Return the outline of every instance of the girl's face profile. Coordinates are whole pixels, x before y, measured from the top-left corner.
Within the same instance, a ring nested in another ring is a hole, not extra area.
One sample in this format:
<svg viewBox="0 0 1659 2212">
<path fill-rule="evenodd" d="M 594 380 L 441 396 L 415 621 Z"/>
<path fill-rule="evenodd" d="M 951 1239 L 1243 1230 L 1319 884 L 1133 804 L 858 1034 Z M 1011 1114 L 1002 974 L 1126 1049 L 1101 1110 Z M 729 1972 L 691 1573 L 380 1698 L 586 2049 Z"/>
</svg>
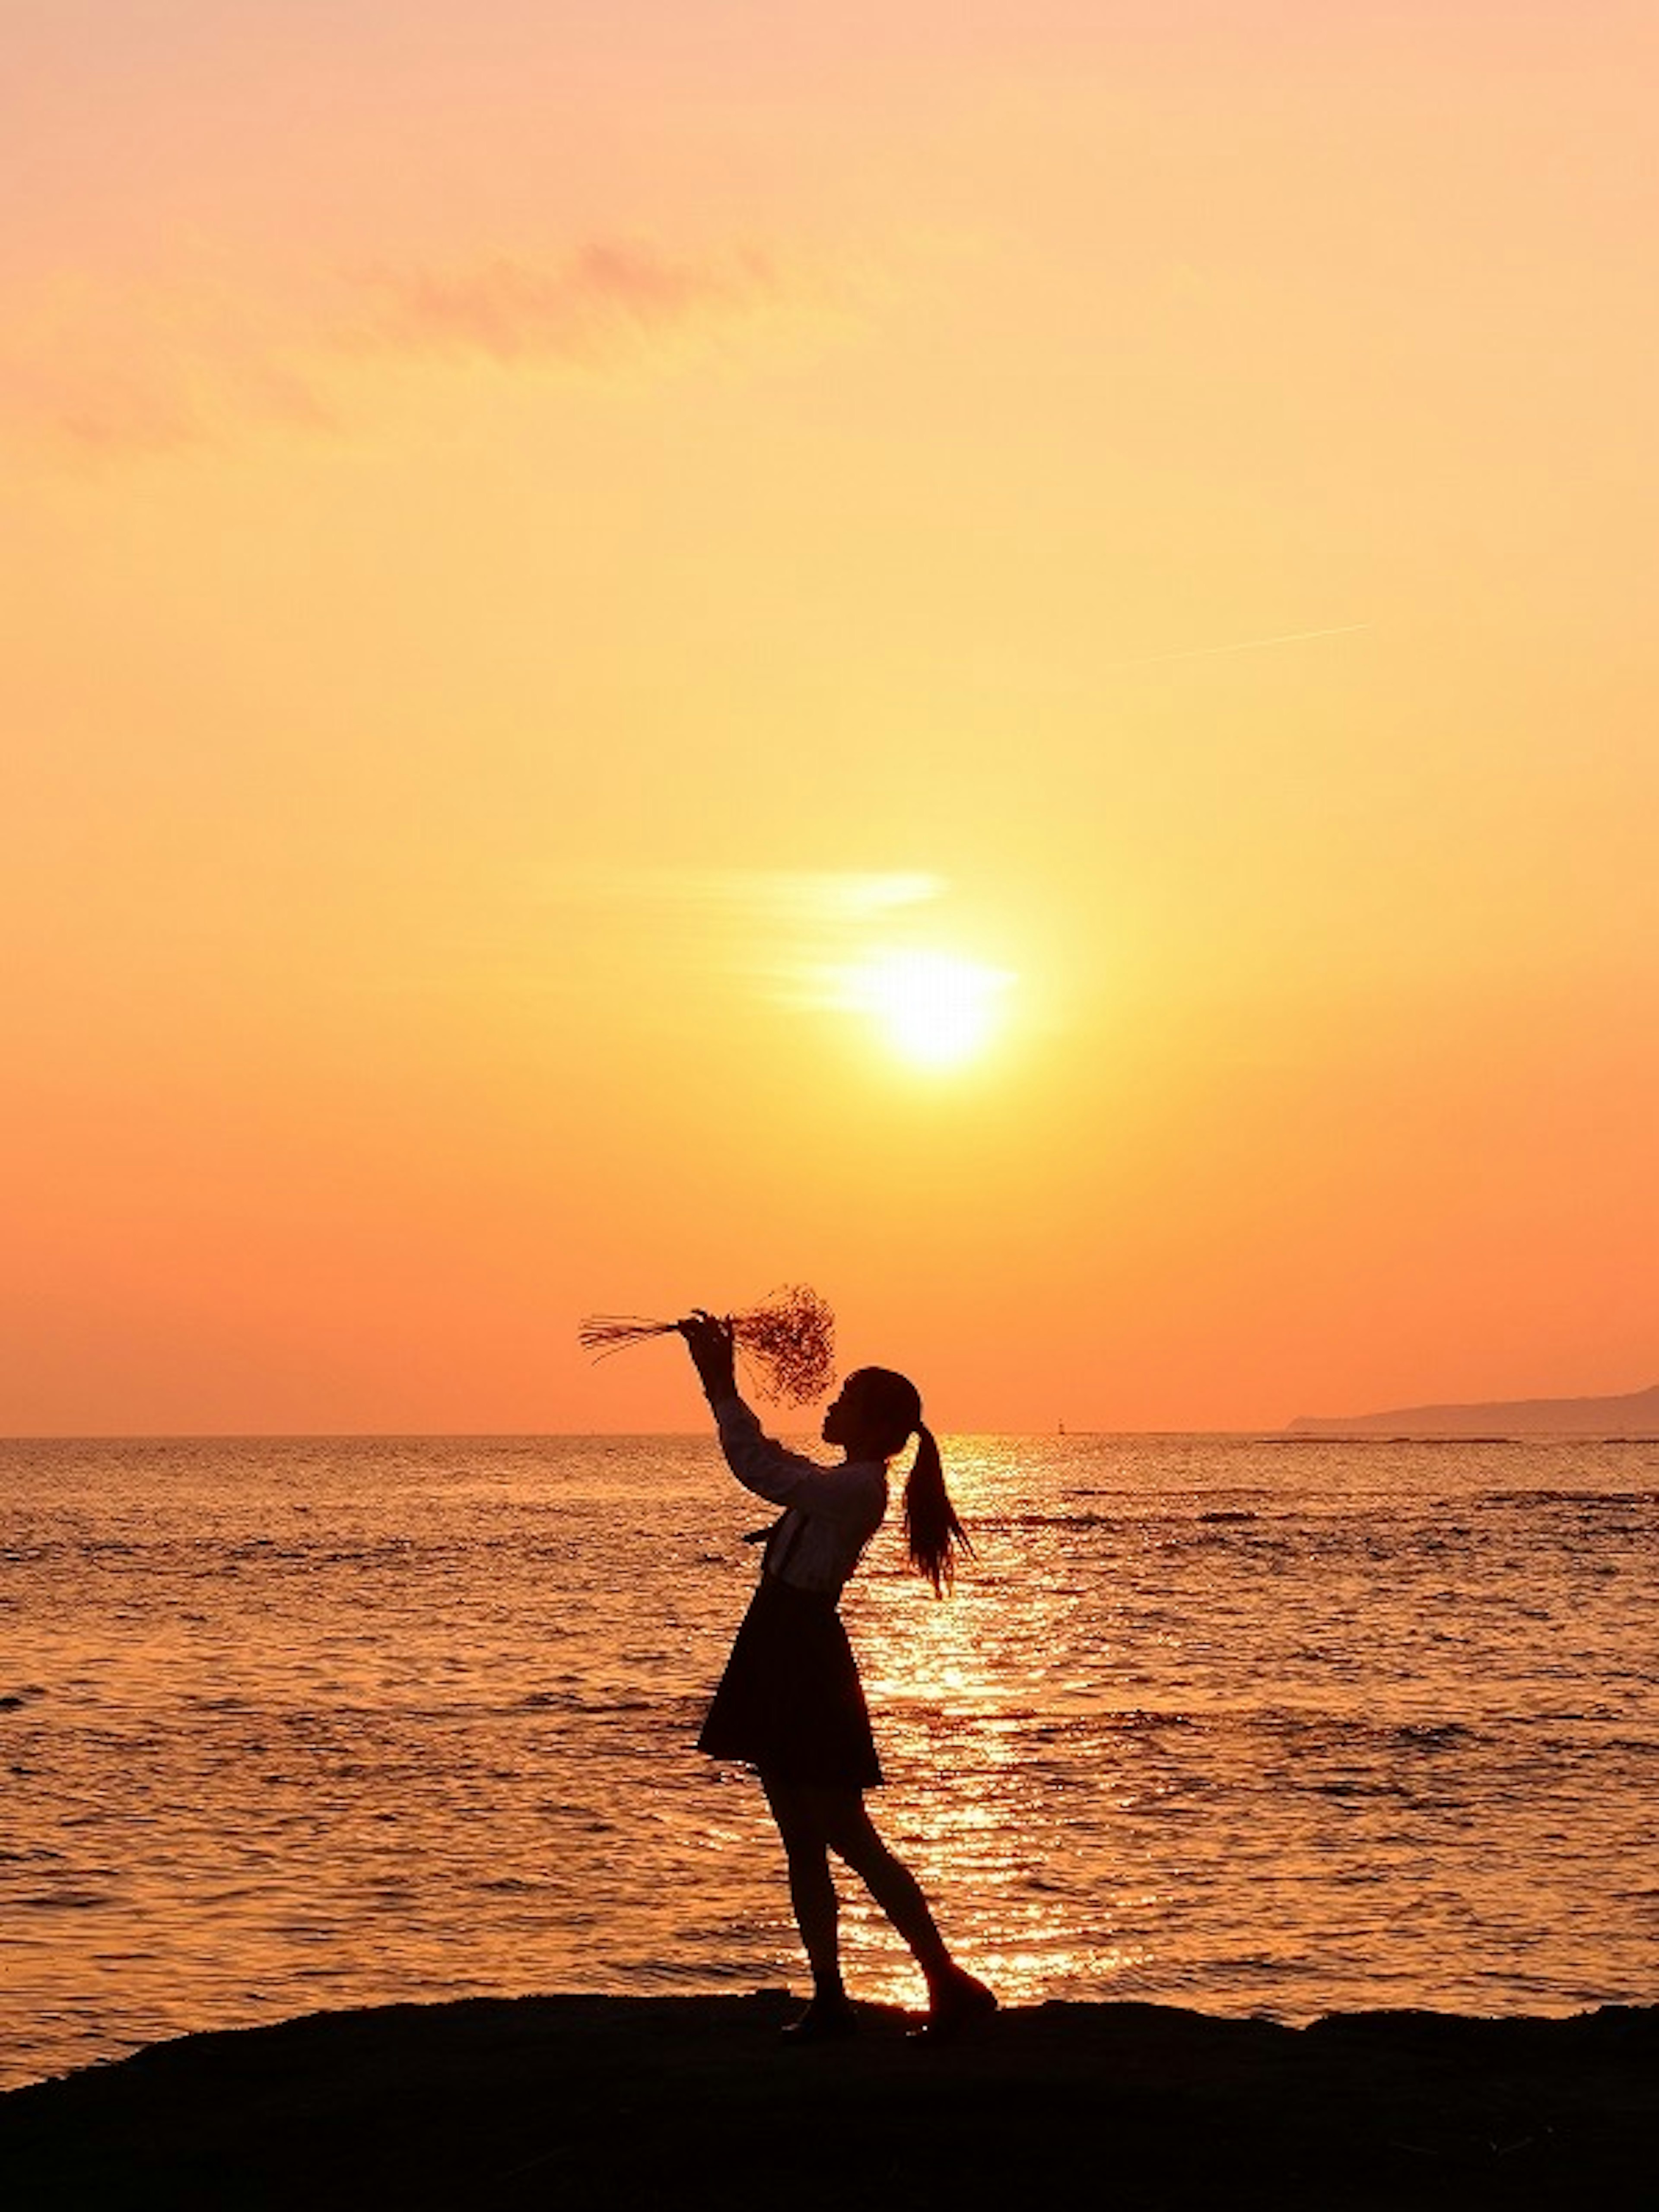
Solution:
<svg viewBox="0 0 1659 2212">
<path fill-rule="evenodd" d="M 859 1376 L 855 1374 L 845 1379 L 836 1397 L 825 1410 L 821 1426 L 821 1435 L 824 1442 L 848 1447 L 860 1435 Z"/>
<path fill-rule="evenodd" d="M 821 1424 L 821 1434 L 824 1442 L 832 1443 L 843 1441 L 840 1428 L 840 1419 L 846 1404 L 847 1389 L 844 1383 L 836 1396 L 825 1409 Z"/>
<path fill-rule="evenodd" d="M 841 1446 L 851 1458 L 889 1460 L 902 1447 L 903 1431 L 896 1429 L 893 1411 L 884 1384 L 887 1379 L 880 1370 L 860 1370 L 848 1376 L 823 1417 L 820 1432 L 824 1442 Z"/>
</svg>

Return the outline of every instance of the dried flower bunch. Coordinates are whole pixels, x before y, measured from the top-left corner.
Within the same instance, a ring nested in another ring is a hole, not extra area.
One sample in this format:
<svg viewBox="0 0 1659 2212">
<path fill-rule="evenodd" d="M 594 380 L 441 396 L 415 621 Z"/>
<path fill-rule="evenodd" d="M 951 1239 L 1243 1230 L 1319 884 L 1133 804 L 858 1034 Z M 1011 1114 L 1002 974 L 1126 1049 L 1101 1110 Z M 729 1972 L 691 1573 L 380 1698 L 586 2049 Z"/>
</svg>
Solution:
<svg viewBox="0 0 1659 2212">
<path fill-rule="evenodd" d="M 806 1285 L 787 1285 L 775 1291 L 753 1310 L 729 1316 L 739 1360 L 758 1394 L 774 1401 L 805 1405 L 824 1396 L 834 1379 L 834 1315 L 826 1302 Z M 592 1316 L 580 1325 L 578 1341 L 599 1360 L 642 1340 L 676 1332 L 679 1323 L 629 1316 Z"/>
</svg>

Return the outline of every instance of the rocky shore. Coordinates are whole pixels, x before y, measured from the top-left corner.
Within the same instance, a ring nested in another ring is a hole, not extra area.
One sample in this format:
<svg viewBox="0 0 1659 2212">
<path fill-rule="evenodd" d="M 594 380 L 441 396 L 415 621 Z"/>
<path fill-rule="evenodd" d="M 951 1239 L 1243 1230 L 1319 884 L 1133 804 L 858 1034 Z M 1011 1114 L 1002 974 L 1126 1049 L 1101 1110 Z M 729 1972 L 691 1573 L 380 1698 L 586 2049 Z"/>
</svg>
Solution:
<svg viewBox="0 0 1659 2212">
<path fill-rule="evenodd" d="M 257 2030 L 192 2036 L 0 2098 L 0 2201 L 15 2212 L 378 2208 L 658 2208 L 813 2212 L 830 2206 L 950 2212 L 966 2207 L 1307 2207 L 1638 2206 L 1659 2203 L 1659 2007 L 1608 2008 L 1569 2020 L 1479 2020 L 1416 2013 L 1334 2015 L 1301 2029 L 1135 2004 L 1051 2003 L 1006 2012 L 961 2042 L 935 2047 L 907 2035 L 903 2015 L 872 2007 L 857 2040 L 795 2051 L 777 2038 L 796 2005 L 781 1990 L 744 1996 L 642 1999 L 554 1996 L 324 2014 Z"/>
</svg>

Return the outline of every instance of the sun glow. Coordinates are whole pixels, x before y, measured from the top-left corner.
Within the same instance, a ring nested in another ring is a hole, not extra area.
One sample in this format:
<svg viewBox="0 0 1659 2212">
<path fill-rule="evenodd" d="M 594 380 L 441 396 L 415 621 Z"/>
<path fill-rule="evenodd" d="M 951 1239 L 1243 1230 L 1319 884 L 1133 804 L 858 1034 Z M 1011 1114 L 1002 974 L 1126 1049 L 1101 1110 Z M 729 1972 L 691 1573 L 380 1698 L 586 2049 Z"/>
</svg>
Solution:
<svg viewBox="0 0 1659 2212">
<path fill-rule="evenodd" d="M 874 1018 L 896 1050 L 904 1058 L 924 1067 L 946 1068 L 962 1064 L 980 1052 L 994 1028 L 998 1000 L 1013 979 L 1008 974 L 959 957 L 930 950 L 892 951 L 874 956 L 849 976 L 849 1003 Z"/>
</svg>

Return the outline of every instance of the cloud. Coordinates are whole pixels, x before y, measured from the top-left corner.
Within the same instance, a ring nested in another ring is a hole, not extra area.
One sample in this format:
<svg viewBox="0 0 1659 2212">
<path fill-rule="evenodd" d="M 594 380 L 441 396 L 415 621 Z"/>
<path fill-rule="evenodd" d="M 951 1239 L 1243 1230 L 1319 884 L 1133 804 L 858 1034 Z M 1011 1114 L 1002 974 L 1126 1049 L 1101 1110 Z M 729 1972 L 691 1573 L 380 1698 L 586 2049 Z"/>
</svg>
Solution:
<svg viewBox="0 0 1659 2212">
<path fill-rule="evenodd" d="M 0 421 L 9 431 L 94 457 L 140 454 L 219 442 L 258 422 L 343 430 L 366 413 L 354 384 L 375 362 L 481 363 L 506 374 L 559 366 L 606 374 L 677 358 L 696 337 L 824 302 L 824 289 L 757 245 L 701 256 L 674 254 L 648 243 L 598 240 L 545 260 L 500 255 L 444 269 L 381 269 L 264 287 L 218 268 L 139 283 L 62 279 L 29 301 L 12 301 L 0 318 Z"/>
<path fill-rule="evenodd" d="M 799 289 L 785 283 L 775 256 L 757 247 L 745 247 L 725 258 L 698 259 L 675 257 L 641 244 L 594 243 L 554 266 L 499 256 L 477 267 L 445 272 L 380 272 L 368 280 L 369 312 L 356 343 L 410 356 L 486 358 L 504 366 L 551 358 L 592 366 L 631 356 L 688 328 L 738 322 L 788 302 Z"/>
<path fill-rule="evenodd" d="M 29 439 L 97 458 L 161 453 L 209 442 L 234 425 L 254 419 L 328 428 L 339 419 L 324 384 L 307 361 L 308 327 L 302 310 L 203 271 L 191 279 L 154 278 L 143 283 L 62 277 L 27 303 L 13 302 L 0 319 L 0 424 Z"/>
</svg>

